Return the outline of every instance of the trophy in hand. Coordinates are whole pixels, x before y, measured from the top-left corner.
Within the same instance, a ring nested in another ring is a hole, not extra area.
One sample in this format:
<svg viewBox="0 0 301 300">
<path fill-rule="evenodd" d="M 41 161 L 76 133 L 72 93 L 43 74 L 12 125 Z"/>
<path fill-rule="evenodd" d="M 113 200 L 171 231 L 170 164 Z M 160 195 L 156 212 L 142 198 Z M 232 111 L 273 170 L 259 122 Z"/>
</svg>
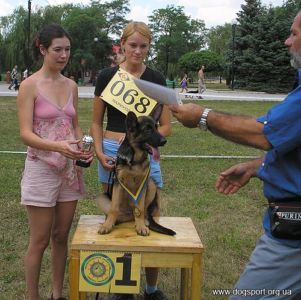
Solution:
<svg viewBox="0 0 301 300">
<path fill-rule="evenodd" d="M 88 135 L 84 135 L 82 138 L 81 143 L 81 150 L 84 152 L 89 152 L 91 150 L 93 143 L 93 139 L 92 137 Z M 84 160 L 76 160 L 76 165 L 81 167 L 86 168 L 90 166 L 91 162 L 87 162 Z"/>
</svg>

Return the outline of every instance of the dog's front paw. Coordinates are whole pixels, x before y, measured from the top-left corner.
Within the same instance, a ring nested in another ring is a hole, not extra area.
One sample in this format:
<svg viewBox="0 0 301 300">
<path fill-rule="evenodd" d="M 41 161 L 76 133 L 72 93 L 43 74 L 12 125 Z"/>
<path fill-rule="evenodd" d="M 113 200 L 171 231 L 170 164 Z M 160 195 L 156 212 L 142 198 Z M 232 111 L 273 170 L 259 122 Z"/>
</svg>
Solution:
<svg viewBox="0 0 301 300">
<path fill-rule="evenodd" d="M 150 234 L 150 231 L 148 227 L 144 225 L 138 226 L 136 224 L 136 230 L 138 234 L 138 235 L 147 236 Z"/>
<path fill-rule="evenodd" d="M 113 228 L 113 226 L 108 225 L 104 223 L 105 224 L 101 224 L 98 231 L 98 234 L 107 234 L 111 232 Z"/>
</svg>

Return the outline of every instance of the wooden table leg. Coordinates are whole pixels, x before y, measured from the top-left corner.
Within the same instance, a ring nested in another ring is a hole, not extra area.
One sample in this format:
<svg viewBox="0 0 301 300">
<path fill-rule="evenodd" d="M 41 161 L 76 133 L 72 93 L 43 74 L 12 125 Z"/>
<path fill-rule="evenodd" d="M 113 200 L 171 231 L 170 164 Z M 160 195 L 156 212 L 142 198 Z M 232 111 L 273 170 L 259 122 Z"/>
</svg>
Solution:
<svg viewBox="0 0 301 300">
<path fill-rule="evenodd" d="M 79 295 L 79 300 L 86 300 L 86 297 L 87 293 L 85 292 L 80 292 Z"/>
<path fill-rule="evenodd" d="M 190 269 L 186 268 L 181 268 L 181 289 L 180 294 L 181 292 L 180 299 L 183 300 L 188 300 L 189 298 L 189 273 Z"/>
<path fill-rule="evenodd" d="M 194 254 L 193 257 L 192 269 L 191 276 L 191 300 L 200 300 L 201 298 L 201 285 L 202 275 L 201 270 L 202 272 L 202 265 L 201 267 L 202 262 L 201 257 L 201 253 L 199 254 Z"/>
<path fill-rule="evenodd" d="M 70 252 L 69 271 L 69 299 L 72 300 L 78 300 L 79 298 L 79 262 L 80 264 L 79 251 L 77 250 L 71 250 Z"/>
</svg>

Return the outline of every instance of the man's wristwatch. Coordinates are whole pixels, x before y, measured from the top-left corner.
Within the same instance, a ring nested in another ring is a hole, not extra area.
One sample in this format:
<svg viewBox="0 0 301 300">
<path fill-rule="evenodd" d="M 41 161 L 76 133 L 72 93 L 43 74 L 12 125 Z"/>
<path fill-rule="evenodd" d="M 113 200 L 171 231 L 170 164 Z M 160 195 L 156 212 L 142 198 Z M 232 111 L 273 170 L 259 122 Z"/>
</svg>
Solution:
<svg viewBox="0 0 301 300">
<path fill-rule="evenodd" d="M 207 120 L 207 119 L 209 112 L 213 109 L 205 108 L 202 114 L 198 125 L 200 129 L 205 131 L 208 129 Z"/>
</svg>

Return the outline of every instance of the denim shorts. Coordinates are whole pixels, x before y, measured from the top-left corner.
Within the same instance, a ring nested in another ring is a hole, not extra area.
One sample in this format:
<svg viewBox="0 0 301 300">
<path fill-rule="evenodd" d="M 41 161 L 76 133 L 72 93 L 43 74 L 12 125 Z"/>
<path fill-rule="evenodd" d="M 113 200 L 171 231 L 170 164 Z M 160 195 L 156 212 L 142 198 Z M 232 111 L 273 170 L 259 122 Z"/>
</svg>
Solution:
<svg viewBox="0 0 301 300">
<path fill-rule="evenodd" d="M 160 164 L 157 160 L 156 162 L 150 155 L 150 167 L 151 165 L 150 175 L 151 177 L 159 188 L 163 188 L 163 183 L 161 171 Z M 118 150 L 120 145 L 116 140 L 108 139 L 104 138 L 106 139 L 103 139 L 103 152 L 104 154 L 113 158 L 116 159 Z M 112 183 L 112 179 L 110 177 L 110 172 L 104 169 L 100 162 L 98 160 L 98 174 L 99 182 L 104 183 Z"/>
</svg>

